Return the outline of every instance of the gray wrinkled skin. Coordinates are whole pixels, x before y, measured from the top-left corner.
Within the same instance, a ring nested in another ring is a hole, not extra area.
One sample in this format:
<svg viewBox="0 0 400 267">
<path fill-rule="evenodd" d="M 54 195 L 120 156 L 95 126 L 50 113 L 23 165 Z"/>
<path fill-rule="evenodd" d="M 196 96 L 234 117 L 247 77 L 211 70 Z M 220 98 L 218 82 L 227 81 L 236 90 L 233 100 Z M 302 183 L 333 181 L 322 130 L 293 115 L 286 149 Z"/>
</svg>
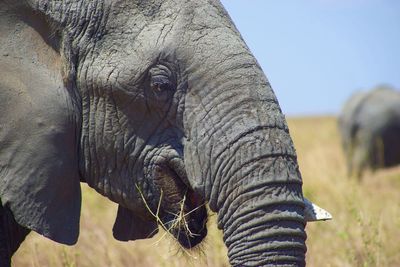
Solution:
<svg viewBox="0 0 400 267">
<path fill-rule="evenodd" d="M 161 199 L 160 220 L 167 225 L 182 206 L 189 228 L 196 236 L 185 235 L 181 226 L 171 231 L 183 246 L 193 247 L 206 236 L 205 224 L 207 216 L 202 203 L 208 202 L 212 210 L 218 213 L 218 225 L 222 230 L 232 266 L 305 266 L 306 239 L 301 175 L 287 125 L 271 86 L 224 9 L 218 0 L 130 0 L 58 1 L 32 0 L 19 3 L 0 0 L 0 126 L 0 195 L 3 208 L 0 214 L 5 221 L 0 230 L 9 233 L 10 238 L 0 239 L 0 261 L 6 263 L 30 229 L 60 243 L 75 244 L 79 233 L 80 193 L 79 181 L 86 182 L 100 193 L 120 205 L 113 231 L 116 238 L 125 241 L 150 237 L 156 232 L 157 222 L 146 208 L 141 193 L 154 213 Z M 10 248 L 10 239 L 17 243 Z"/>
<path fill-rule="evenodd" d="M 366 169 L 370 169 L 374 170 L 378 168 L 392 166 L 400 163 L 400 92 L 388 87 L 379 87 L 367 92 L 359 92 L 354 94 L 345 104 L 339 118 L 339 128 L 342 139 L 342 143 L 346 156 L 348 167 L 348 174 L 361 178 Z"/>
</svg>

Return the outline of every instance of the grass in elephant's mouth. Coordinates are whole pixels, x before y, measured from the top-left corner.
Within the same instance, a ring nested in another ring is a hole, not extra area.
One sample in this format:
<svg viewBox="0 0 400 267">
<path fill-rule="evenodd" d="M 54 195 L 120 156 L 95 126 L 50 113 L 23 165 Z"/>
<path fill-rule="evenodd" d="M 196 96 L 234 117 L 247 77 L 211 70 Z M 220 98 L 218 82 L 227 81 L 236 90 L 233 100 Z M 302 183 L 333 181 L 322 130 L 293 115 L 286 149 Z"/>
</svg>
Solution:
<svg viewBox="0 0 400 267">
<path fill-rule="evenodd" d="M 186 198 L 186 193 L 178 204 L 179 206 L 179 211 L 177 214 L 168 212 L 174 217 L 171 221 L 163 222 L 160 217 L 160 209 L 162 201 L 163 195 L 163 191 L 161 190 L 160 198 L 158 202 L 157 209 L 155 213 L 152 211 L 141 190 L 137 184 L 136 187 L 147 209 L 151 215 L 155 218 L 157 222 L 161 227 L 164 232 L 153 244 L 158 245 L 161 241 L 167 237 L 170 237 L 170 243 L 178 245 L 176 254 L 182 254 L 195 260 L 199 259 L 195 255 L 203 254 L 201 243 L 197 246 L 190 248 L 186 248 L 180 244 L 177 240 L 180 236 L 182 230 L 183 231 L 183 235 L 188 238 L 193 238 L 199 235 L 194 233 L 190 229 L 186 218 L 192 213 L 204 206 L 206 204 L 203 204 L 190 211 L 185 213 L 184 209 Z M 177 231 L 176 237 L 172 232 Z"/>
</svg>

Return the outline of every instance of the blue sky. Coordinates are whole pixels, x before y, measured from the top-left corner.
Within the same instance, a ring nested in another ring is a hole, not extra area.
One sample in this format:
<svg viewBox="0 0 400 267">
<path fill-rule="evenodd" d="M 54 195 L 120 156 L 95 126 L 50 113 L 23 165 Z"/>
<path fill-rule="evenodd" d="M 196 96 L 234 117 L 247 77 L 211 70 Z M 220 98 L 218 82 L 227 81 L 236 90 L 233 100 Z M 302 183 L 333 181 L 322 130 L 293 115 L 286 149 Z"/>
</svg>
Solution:
<svg viewBox="0 0 400 267">
<path fill-rule="evenodd" d="M 222 0 L 222 2 L 270 81 L 285 114 L 290 115 L 312 115 L 337 114 L 345 100 L 356 90 L 365 90 L 380 84 L 388 84 L 400 89 L 400 0 Z"/>
</svg>

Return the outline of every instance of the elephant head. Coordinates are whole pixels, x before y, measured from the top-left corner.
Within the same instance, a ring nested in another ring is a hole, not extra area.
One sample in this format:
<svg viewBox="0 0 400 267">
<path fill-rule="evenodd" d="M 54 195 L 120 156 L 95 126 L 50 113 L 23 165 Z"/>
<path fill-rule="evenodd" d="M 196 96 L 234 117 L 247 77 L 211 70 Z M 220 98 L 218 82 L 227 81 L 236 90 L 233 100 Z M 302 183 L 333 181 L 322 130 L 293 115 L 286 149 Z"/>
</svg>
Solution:
<svg viewBox="0 0 400 267">
<path fill-rule="evenodd" d="M 4 55 L 0 62 L 3 76 L 0 80 L 1 121 L 0 144 L 0 195 L 3 205 L 11 210 L 17 223 L 64 244 L 75 244 L 78 235 L 80 204 L 80 180 L 120 205 L 114 228 L 114 237 L 124 241 L 152 237 L 159 224 L 171 232 L 183 246 L 190 248 L 201 242 L 206 234 L 205 222 L 207 218 L 204 202 L 218 214 L 218 227 L 223 230 L 231 264 L 235 266 L 305 266 L 305 204 L 302 193 L 302 183 L 295 152 L 284 116 L 268 81 L 226 12 L 218 0 L 120 0 L 68 1 L 30 0 L 16 4 L 9 1 L 0 3 L 2 35 L 0 52 Z"/>
</svg>

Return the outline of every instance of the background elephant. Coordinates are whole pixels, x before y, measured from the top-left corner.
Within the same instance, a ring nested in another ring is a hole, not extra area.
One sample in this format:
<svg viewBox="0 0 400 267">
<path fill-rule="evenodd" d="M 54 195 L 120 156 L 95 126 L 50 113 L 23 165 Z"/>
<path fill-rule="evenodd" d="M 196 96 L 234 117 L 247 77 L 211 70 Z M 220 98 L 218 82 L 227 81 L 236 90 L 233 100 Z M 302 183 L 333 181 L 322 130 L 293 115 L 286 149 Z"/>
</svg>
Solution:
<svg viewBox="0 0 400 267">
<path fill-rule="evenodd" d="M 400 92 L 388 87 L 379 87 L 367 92 L 359 92 L 353 95 L 345 104 L 339 118 L 339 127 L 342 138 L 343 147 L 346 155 L 349 175 L 355 175 L 360 178 L 364 170 L 368 168 L 373 169 L 400 164 Z"/>
<path fill-rule="evenodd" d="M 0 181 L 1 215 L 0 266 L 7 266 L 11 256 L 31 229 L 62 244 L 74 244 L 78 238 L 81 195 L 79 182 L 83 182 L 120 205 L 113 231 L 115 238 L 125 241 L 151 237 L 157 232 L 157 224 L 170 231 L 184 247 L 190 248 L 201 242 L 207 232 L 205 226 L 207 216 L 204 203 L 218 213 L 218 226 L 223 230 L 231 264 L 235 266 L 305 266 L 305 205 L 302 193 L 302 181 L 287 124 L 268 81 L 219 1 L 215 0 L 89 1 L 53 1 L 49 0 L 5 1 L 0 2 L 0 102 Z"/>
</svg>

